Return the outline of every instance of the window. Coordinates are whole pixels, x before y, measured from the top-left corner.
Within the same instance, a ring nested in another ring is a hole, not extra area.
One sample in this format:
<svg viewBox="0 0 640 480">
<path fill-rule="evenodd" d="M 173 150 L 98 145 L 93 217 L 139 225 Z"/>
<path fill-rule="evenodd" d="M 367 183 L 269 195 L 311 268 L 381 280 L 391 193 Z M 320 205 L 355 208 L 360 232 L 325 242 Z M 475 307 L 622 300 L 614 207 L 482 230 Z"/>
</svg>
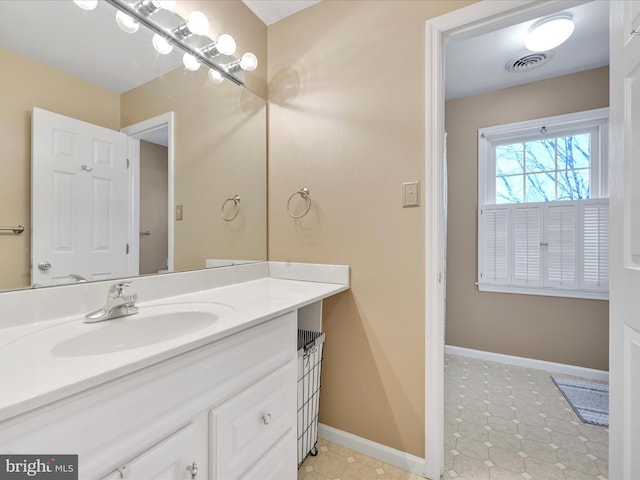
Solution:
<svg viewBox="0 0 640 480">
<path fill-rule="evenodd" d="M 514 203 L 562 200 L 573 200 L 590 198 L 591 132 L 584 132 L 578 134 L 532 140 L 495 146 L 495 164 L 496 176 L 495 197 L 496 203 Z"/>
<path fill-rule="evenodd" d="M 606 171 L 606 144 L 608 109 L 592 111 L 488 128 L 479 130 L 479 187 L 478 284 L 481 291 L 489 291 L 608 299 L 608 199 Z"/>
</svg>

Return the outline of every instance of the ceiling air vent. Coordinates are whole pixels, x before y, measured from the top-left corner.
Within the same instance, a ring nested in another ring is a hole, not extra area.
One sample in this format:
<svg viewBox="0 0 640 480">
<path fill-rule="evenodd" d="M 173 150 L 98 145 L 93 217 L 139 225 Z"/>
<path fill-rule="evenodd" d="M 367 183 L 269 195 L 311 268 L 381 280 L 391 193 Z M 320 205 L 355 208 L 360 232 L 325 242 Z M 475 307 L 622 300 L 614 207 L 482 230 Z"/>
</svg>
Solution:
<svg viewBox="0 0 640 480">
<path fill-rule="evenodd" d="M 515 73 L 520 73 L 529 71 L 539 67 L 548 62 L 552 58 L 553 52 L 549 51 L 547 52 L 535 52 L 537 53 L 528 52 L 522 53 L 509 61 L 505 66 L 507 71 Z"/>
</svg>

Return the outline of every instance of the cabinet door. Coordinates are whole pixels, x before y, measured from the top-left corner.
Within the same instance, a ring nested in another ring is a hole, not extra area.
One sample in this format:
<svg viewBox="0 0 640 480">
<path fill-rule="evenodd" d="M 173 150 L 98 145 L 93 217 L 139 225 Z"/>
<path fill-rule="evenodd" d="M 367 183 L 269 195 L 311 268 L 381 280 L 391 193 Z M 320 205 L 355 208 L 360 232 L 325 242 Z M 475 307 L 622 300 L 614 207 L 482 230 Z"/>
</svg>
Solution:
<svg viewBox="0 0 640 480">
<path fill-rule="evenodd" d="M 295 430 L 291 429 L 285 436 L 248 471 L 241 477 L 241 480 L 263 480 L 267 479 L 278 480 L 293 480 L 297 478 L 297 471 L 296 460 L 292 452 L 296 451 L 296 439 Z"/>
<path fill-rule="evenodd" d="M 148 450 L 124 464 L 102 480 L 117 480 L 121 479 L 140 480 L 180 480 L 207 479 L 206 450 L 203 456 L 203 445 L 206 445 L 206 432 L 202 429 L 207 427 L 201 423 L 191 423 L 160 442 Z"/>
<path fill-rule="evenodd" d="M 296 364 L 293 359 L 291 361 L 218 407 L 211 411 L 212 459 L 212 468 L 215 472 L 215 478 L 227 480 L 237 479 L 270 450 L 290 430 L 295 432 L 296 410 Z M 295 470 L 296 460 L 295 443 L 287 442 L 287 458 Z"/>
</svg>

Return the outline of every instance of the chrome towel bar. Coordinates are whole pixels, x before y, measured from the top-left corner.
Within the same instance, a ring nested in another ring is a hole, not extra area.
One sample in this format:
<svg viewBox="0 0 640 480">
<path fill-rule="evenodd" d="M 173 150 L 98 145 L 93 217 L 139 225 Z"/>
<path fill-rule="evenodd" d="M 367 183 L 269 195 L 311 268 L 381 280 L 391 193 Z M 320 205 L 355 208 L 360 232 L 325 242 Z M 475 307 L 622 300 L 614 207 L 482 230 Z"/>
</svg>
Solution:
<svg viewBox="0 0 640 480">
<path fill-rule="evenodd" d="M 307 187 L 304 187 L 299 190 L 291 195 L 288 200 L 287 205 L 287 211 L 290 217 L 297 219 L 304 217 L 309 211 L 311 207 L 312 203 L 309 190 Z M 292 211 L 292 201 L 296 196 L 300 196 L 304 200 L 306 204 L 304 211 L 300 214 L 297 214 Z"/>
<path fill-rule="evenodd" d="M 240 211 L 240 195 L 235 195 L 226 199 L 223 203 L 221 209 L 221 216 L 223 220 L 228 222 L 234 220 L 238 215 Z M 225 215 L 225 209 L 230 201 L 233 203 L 233 207 L 235 211 L 232 215 L 228 216 Z"/>
<path fill-rule="evenodd" d="M 25 227 L 21 225 L 15 225 L 17 226 L 9 227 L 0 227 L 0 231 L 11 231 L 15 234 L 21 234 L 25 229 Z"/>
</svg>

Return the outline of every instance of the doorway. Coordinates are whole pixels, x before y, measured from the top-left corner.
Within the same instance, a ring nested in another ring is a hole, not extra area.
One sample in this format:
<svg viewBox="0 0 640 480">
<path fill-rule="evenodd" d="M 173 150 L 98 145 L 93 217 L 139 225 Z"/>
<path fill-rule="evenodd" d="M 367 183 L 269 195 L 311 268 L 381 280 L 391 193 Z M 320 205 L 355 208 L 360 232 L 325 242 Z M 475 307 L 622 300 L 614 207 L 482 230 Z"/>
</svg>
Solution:
<svg viewBox="0 0 640 480">
<path fill-rule="evenodd" d="M 128 152 L 132 173 L 131 177 L 134 209 L 141 214 L 131 219 L 130 230 L 132 234 L 131 252 L 129 256 L 130 268 L 136 268 L 141 275 L 155 273 L 172 272 L 174 268 L 173 252 L 174 240 L 173 210 L 174 196 L 174 112 L 168 112 L 124 128 L 121 130 L 129 136 Z"/>
<path fill-rule="evenodd" d="M 512 0 L 501 2 L 482 2 L 450 13 L 426 22 L 426 155 L 425 182 L 427 187 L 426 232 L 426 276 L 425 375 L 425 473 L 430 478 L 439 478 L 443 471 L 444 445 L 444 351 L 445 329 L 446 261 L 446 202 L 444 106 L 445 95 L 444 72 L 444 48 L 446 42 L 474 37 L 495 30 L 547 15 L 585 2 L 573 2 L 569 5 L 560 1 L 541 2 Z"/>
</svg>

